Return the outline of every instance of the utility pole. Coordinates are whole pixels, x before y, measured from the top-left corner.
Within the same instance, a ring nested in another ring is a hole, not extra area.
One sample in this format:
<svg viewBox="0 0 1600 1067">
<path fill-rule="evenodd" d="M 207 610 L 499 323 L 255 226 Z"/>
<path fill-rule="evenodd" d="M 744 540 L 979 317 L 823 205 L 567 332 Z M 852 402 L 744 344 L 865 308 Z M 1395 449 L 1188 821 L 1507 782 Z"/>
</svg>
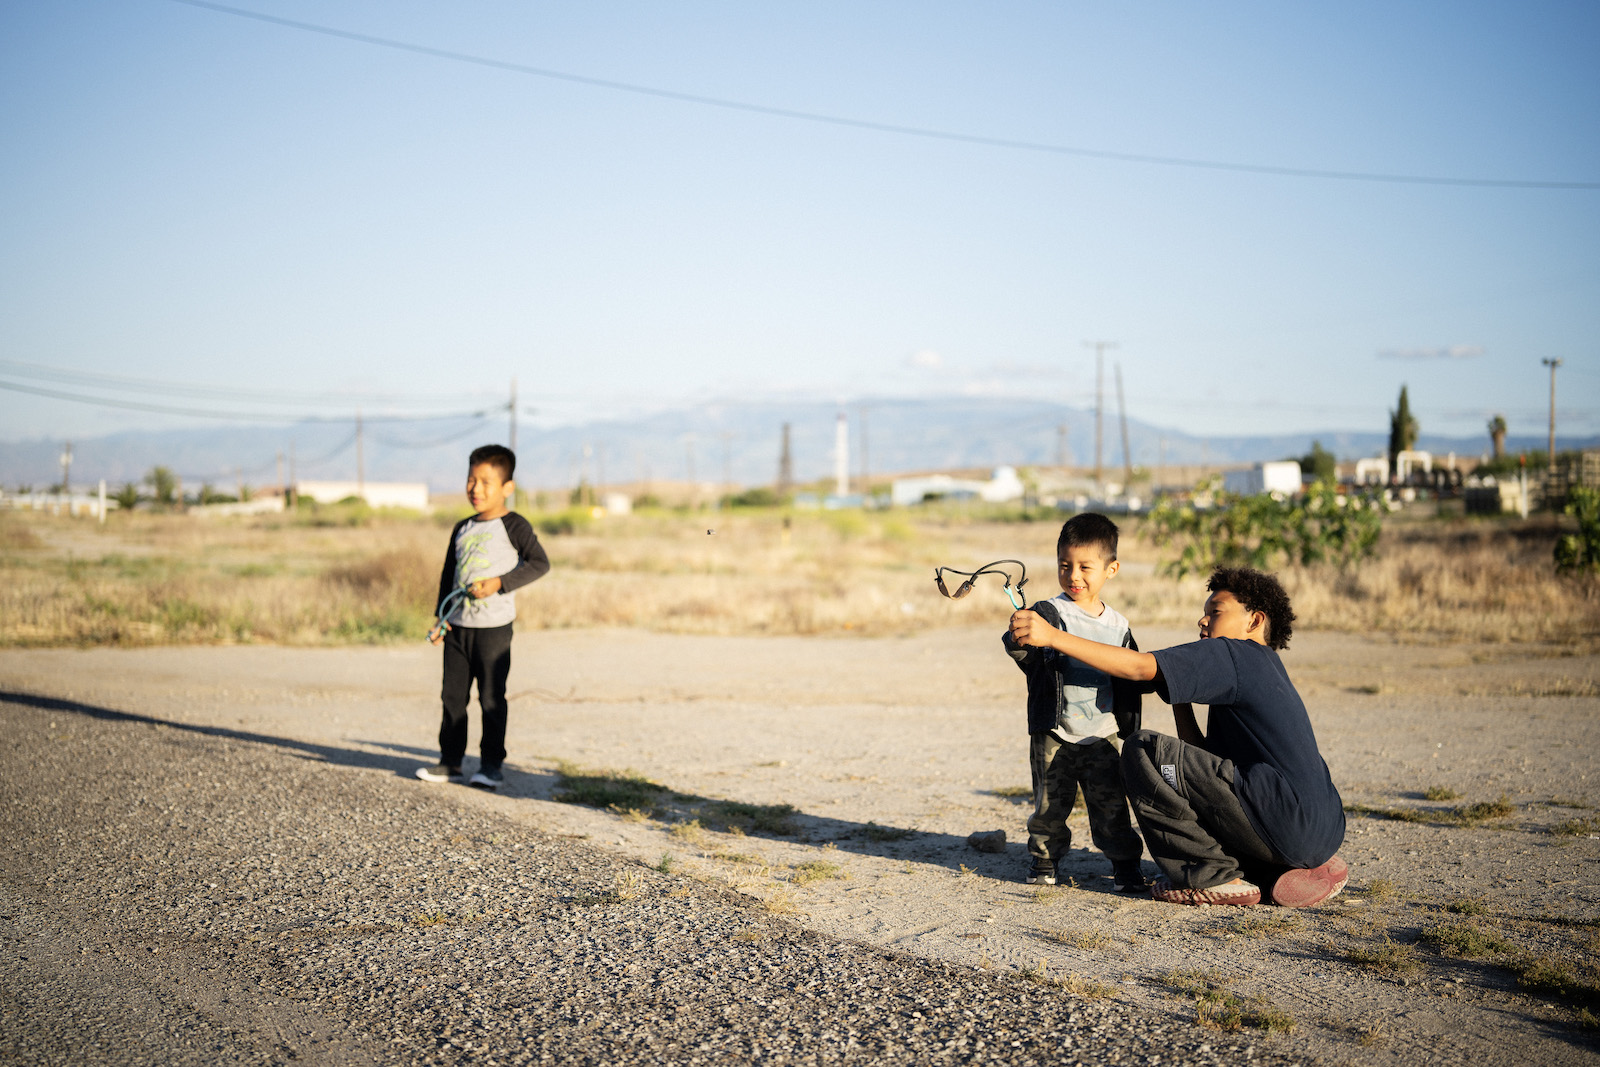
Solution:
<svg viewBox="0 0 1600 1067">
<path fill-rule="evenodd" d="M 357 495 L 360 499 L 365 500 L 364 480 L 364 447 L 362 414 L 358 408 L 356 415 L 356 447 L 358 491 Z"/>
<path fill-rule="evenodd" d="M 513 376 L 510 383 L 510 395 L 508 408 L 509 414 L 509 448 L 515 456 L 517 445 L 517 378 Z M 512 510 L 516 510 L 521 489 L 516 488 L 513 480 L 514 487 L 511 504 Z"/>
<path fill-rule="evenodd" d="M 70 473 L 72 461 L 72 446 L 70 441 L 66 441 L 63 446 L 63 450 L 60 457 L 60 461 L 63 471 L 62 493 L 70 499 Z"/>
<path fill-rule="evenodd" d="M 1067 441 L 1068 427 L 1066 423 L 1057 424 L 1056 459 L 1057 468 L 1067 468 Z"/>
<path fill-rule="evenodd" d="M 1095 480 L 1097 487 L 1102 477 L 1103 453 L 1103 353 L 1108 348 L 1116 348 L 1118 343 L 1110 341 L 1085 341 L 1084 345 L 1095 349 L 1096 353 L 1095 446 Z"/>
<path fill-rule="evenodd" d="M 289 455 L 289 483 L 287 491 L 289 499 L 287 503 L 291 513 L 297 508 L 298 498 L 296 464 L 296 444 L 292 439 Z"/>
<path fill-rule="evenodd" d="M 793 469 L 791 445 L 791 424 L 785 421 L 782 425 L 777 491 L 780 497 L 786 496 L 793 486 Z"/>
<path fill-rule="evenodd" d="M 722 491 L 724 495 L 733 493 L 733 481 L 731 469 L 731 441 L 734 436 L 732 431 L 724 430 L 719 433 L 722 450 Z"/>
<path fill-rule="evenodd" d="M 1119 362 L 1115 367 L 1115 377 L 1121 435 L 1121 440 L 1125 471 L 1124 488 L 1124 494 L 1128 493 L 1132 479 L 1132 467 L 1121 370 Z"/>
<path fill-rule="evenodd" d="M 859 410 L 861 445 L 861 471 L 860 480 L 862 493 L 867 493 L 870 470 L 868 438 L 868 406 L 860 405 Z"/>
<path fill-rule="evenodd" d="M 276 474 L 278 497 L 286 503 L 284 479 L 284 454 L 280 449 L 276 454 Z"/>
<path fill-rule="evenodd" d="M 1555 467 L 1556 398 L 1556 369 L 1562 365 L 1564 360 L 1557 358 L 1543 358 L 1540 362 L 1550 368 L 1550 394 L 1547 472 L 1553 474 Z"/>
<path fill-rule="evenodd" d="M 844 411 L 840 410 L 836 418 L 834 458 L 835 476 L 835 495 L 842 497 L 849 494 L 848 459 L 848 421 Z"/>
</svg>

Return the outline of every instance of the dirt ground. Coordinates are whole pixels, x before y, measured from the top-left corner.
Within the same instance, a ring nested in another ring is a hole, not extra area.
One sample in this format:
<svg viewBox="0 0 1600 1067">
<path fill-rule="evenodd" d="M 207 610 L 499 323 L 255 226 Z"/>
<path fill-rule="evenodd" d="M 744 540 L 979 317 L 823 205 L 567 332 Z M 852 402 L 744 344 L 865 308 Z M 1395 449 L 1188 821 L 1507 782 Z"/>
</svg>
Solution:
<svg viewBox="0 0 1600 1067">
<path fill-rule="evenodd" d="M 1343 853 L 1353 869 L 1350 892 L 1317 910 L 1182 908 L 1116 893 L 1079 812 L 1067 887 L 1023 885 L 1025 799 L 1011 795 L 1028 782 L 1022 676 L 1000 650 L 1003 611 L 988 626 L 882 639 L 697 637 L 608 629 L 521 634 L 514 647 L 507 789 L 489 799 L 458 786 L 413 785 L 483 804 L 536 830 L 577 836 L 646 864 L 737 888 L 823 934 L 976 968 L 1069 977 L 1155 1013 L 1193 1017 L 1195 973 L 1294 1020 L 1291 1030 L 1260 1037 L 1279 1052 L 1334 1064 L 1595 1063 L 1593 960 L 1600 951 L 1600 795 L 1591 756 L 1600 746 L 1600 655 L 1540 646 L 1438 644 L 1300 633 L 1284 658 L 1311 711 L 1322 749 L 1351 814 Z M 343 649 L 253 647 L 0 651 L 0 690 L 93 703 L 275 746 L 361 774 L 404 776 L 436 757 L 438 651 L 417 646 Z M 560 768 L 635 772 L 669 788 L 671 811 L 616 813 L 554 801 Z M 720 832 L 683 819 L 710 801 L 794 806 L 794 834 Z M 1011 841 L 1003 855 L 969 849 L 968 833 L 1004 828 Z M 1190 632 L 1139 632 L 1145 649 L 1190 639 Z M 1168 709 L 1147 697 L 1145 725 L 1171 731 Z M 1505 797 L 1506 806 L 1463 819 L 1462 807 Z M 1462 942 L 1462 929 L 1484 934 L 1487 942 Z"/>
</svg>

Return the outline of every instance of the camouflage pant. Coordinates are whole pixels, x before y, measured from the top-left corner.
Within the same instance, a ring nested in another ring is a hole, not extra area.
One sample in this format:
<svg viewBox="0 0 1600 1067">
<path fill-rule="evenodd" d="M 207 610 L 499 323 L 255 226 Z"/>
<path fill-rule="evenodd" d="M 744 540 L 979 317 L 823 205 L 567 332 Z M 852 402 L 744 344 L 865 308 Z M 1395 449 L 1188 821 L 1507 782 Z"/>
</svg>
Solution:
<svg viewBox="0 0 1600 1067">
<path fill-rule="evenodd" d="M 1027 822 L 1029 852 L 1036 862 L 1056 862 L 1066 857 L 1071 845 L 1071 831 L 1066 824 L 1080 787 L 1083 792 L 1093 843 L 1113 864 L 1138 860 L 1143 853 L 1143 842 L 1132 826 L 1123 783 L 1119 752 L 1113 740 L 1101 739 L 1085 744 L 1065 744 L 1049 733 L 1030 735 L 1030 754 L 1035 810 Z"/>
</svg>

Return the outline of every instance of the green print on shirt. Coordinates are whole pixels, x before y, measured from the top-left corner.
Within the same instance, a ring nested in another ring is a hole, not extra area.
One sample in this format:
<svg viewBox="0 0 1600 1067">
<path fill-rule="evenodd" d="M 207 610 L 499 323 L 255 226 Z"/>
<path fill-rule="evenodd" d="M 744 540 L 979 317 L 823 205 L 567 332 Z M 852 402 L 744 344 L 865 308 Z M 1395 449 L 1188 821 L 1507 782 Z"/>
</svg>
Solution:
<svg viewBox="0 0 1600 1067">
<path fill-rule="evenodd" d="M 489 530 L 473 533 L 463 533 L 457 540 L 456 584 L 458 588 L 468 585 L 483 576 L 482 572 L 488 569 L 487 546 L 492 534 Z M 469 596 L 460 607 L 460 616 L 463 620 L 468 615 L 483 609 L 477 599 Z"/>
</svg>

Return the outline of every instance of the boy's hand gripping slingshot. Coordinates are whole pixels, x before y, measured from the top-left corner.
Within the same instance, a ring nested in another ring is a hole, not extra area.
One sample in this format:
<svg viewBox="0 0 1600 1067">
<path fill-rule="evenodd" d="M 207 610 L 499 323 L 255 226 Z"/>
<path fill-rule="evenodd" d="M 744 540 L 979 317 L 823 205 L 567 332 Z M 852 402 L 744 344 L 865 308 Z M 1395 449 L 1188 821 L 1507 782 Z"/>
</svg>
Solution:
<svg viewBox="0 0 1600 1067">
<path fill-rule="evenodd" d="M 427 639 L 431 644 L 437 636 L 441 636 L 452 629 L 451 625 L 445 620 L 466 600 L 471 597 L 471 586 L 462 586 L 451 591 L 440 603 L 436 612 L 438 620 L 437 625 L 429 630 Z"/>
<path fill-rule="evenodd" d="M 948 567 L 935 568 L 935 581 L 940 594 L 952 599 L 959 599 L 970 593 L 977 578 L 986 574 L 998 575 L 1004 579 L 1004 592 L 1014 609 L 1021 610 L 1027 604 L 1021 592 L 1027 581 L 1025 566 L 1018 560 L 1006 559 L 989 563 L 972 572 L 967 572 Z M 945 573 L 964 576 L 966 580 L 952 592 L 947 588 L 944 578 Z M 1009 571 L 1003 564 L 1014 564 L 1020 573 L 1014 582 Z"/>
</svg>

